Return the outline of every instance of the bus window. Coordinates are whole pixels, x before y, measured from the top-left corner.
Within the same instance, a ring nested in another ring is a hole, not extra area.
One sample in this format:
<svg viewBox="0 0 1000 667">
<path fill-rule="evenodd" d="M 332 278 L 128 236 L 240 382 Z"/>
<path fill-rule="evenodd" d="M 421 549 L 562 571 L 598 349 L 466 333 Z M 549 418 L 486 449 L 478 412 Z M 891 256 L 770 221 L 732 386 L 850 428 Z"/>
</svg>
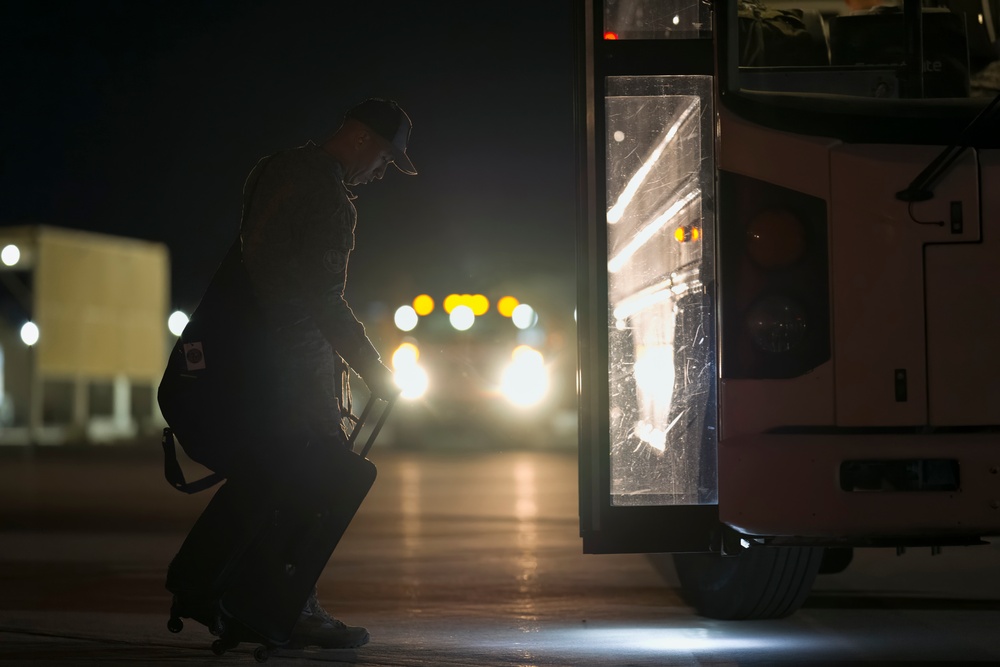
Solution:
<svg viewBox="0 0 1000 667">
<path fill-rule="evenodd" d="M 731 61 L 737 63 L 739 70 L 730 74 L 738 89 L 748 91 L 850 96 L 859 98 L 908 99 L 964 98 L 997 94 L 1000 79 L 995 48 L 996 20 L 989 1 L 954 0 L 937 3 L 905 3 L 888 0 L 847 0 L 832 2 L 763 2 L 759 0 L 740 0 L 733 30 L 738 47 Z"/>
<path fill-rule="evenodd" d="M 604 6 L 605 39 L 683 39 L 710 34 L 711 30 L 709 3 L 699 0 L 607 0 Z"/>
</svg>

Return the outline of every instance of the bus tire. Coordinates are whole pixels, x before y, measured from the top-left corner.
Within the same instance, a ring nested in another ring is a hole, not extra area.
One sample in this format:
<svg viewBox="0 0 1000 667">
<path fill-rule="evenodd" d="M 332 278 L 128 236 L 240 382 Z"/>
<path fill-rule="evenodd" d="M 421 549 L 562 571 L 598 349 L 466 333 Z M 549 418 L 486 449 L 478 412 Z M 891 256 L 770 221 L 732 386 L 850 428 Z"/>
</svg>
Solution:
<svg viewBox="0 0 1000 667">
<path fill-rule="evenodd" d="M 738 556 L 723 556 L 713 553 L 674 554 L 673 559 L 683 598 L 701 615 L 709 618 L 725 620 L 773 619 L 788 616 L 799 608 L 807 596 L 815 580 L 822 562 L 824 549 L 815 547 L 756 547 L 743 550 Z"/>
</svg>

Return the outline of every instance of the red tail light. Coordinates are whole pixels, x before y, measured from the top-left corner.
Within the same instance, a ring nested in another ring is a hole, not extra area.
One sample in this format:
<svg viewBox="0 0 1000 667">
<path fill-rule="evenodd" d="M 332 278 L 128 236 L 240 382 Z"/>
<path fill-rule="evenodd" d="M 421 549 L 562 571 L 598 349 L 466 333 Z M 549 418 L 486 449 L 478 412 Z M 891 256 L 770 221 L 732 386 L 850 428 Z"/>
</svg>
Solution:
<svg viewBox="0 0 1000 667">
<path fill-rule="evenodd" d="M 830 358 L 830 296 L 829 292 L 826 203 L 820 199 L 744 176 L 720 172 L 719 257 L 722 376 L 728 378 L 787 378 L 802 375 Z"/>
</svg>

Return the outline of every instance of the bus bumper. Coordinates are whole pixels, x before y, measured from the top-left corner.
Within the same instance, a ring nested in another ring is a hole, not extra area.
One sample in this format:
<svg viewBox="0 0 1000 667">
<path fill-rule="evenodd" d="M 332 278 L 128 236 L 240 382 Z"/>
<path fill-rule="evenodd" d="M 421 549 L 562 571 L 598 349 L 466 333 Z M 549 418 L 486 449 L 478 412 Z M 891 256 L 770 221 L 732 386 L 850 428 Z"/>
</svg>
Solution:
<svg viewBox="0 0 1000 667">
<path fill-rule="evenodd" d="M 725 439 L 719 443 L 719 513 L 721 521 L 745 535 L 861 545 L 882 540 L 910 538 L 915 541 L 1000 534 L 1000 433 L 898 434 L 851 434 L 758 434 Z"/>
</svg>

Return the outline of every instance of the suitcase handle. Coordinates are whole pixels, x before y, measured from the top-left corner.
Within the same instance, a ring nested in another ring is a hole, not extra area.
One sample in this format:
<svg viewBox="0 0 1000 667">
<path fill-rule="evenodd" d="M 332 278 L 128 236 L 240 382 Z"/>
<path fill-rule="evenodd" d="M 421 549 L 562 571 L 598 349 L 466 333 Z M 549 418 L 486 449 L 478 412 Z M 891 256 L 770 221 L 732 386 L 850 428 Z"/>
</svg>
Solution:
<svg viewBox="0 0 1000 667">
<path fill-rule="evenodd" d="M 355 443 L 374 406 L 377 401 L 384 401 L 385 405 L 382 410 L 374 427 L 360 453 L 362 458 L 366 458 L 368 453 L 373 445 L 375 440 L 382 428 L 399 394 L 387 399 L 372 397 L 367 402 L 348 439 L 348 447 L 353 451 Z"/>
</svg>

